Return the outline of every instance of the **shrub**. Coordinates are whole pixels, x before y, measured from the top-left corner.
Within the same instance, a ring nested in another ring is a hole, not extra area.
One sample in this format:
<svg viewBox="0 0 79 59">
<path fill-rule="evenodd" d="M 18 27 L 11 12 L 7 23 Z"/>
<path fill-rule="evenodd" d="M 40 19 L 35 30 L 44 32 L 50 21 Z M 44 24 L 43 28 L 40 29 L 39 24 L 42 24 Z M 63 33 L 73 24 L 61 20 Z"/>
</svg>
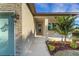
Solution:
<svg viewBox="0 0 79 59">
<path fill-rule="evenodd" d="M 74 49 L 78 48 L 78 46 L 76 42 L 76 40 L 72 40 L 71 45 L 70 43 L 70 47 Z"/>
<path fill-rule="evenodd" d="M 54 51 L 55 50 L 55 46 L 49 44 L 48 47 L 50 51 Z"/>
</svg>

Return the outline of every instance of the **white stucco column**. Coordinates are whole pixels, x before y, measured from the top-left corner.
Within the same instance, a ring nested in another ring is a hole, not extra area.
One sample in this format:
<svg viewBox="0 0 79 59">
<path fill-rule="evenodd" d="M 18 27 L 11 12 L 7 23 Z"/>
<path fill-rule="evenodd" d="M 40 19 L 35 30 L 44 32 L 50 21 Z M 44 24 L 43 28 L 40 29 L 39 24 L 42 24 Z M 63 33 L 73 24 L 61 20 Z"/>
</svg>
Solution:
<svg viewBox="0 0 79 59">
<path fill-rule="evenodd" d="M 49 19 L 45 18 L 45 28 L 44 31 L 46 37 L 48 33 L 48 20 Z"/>
</svg>

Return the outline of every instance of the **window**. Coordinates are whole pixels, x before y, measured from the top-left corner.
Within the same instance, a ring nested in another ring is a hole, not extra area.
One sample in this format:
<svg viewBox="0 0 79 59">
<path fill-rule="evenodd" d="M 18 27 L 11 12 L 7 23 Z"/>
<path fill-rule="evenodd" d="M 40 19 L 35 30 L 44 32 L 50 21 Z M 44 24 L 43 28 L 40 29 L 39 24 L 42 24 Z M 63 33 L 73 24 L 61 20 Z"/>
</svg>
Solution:
<svg viewBox="0 0 79 59">
<path fill-rule="evenodd" d="M 55 28 L 55 24 L 53 23 L 48 23 L 48 30 L 54 30 Z"/>
</svg>

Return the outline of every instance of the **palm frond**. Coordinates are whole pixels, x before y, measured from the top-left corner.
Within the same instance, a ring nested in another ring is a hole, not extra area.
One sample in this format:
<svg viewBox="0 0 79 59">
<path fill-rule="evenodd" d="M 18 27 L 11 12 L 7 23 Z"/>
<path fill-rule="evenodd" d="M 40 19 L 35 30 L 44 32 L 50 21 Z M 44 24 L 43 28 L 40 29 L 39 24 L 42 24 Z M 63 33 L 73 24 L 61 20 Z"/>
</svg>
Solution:
<svg viewBox="0 0 79 59">
<path fill-rule="evenodd" d="M 57 32 L 63 35 L 67 35 L 68 33 L 73 31 L 74 29 L 74 27 L 75 23 L 74 23 L 76 18 L 78 17 L 75 16 L 57 16 L 57 21 L 56 28 L 54 28 L 58 31 Z"/>
</svg>

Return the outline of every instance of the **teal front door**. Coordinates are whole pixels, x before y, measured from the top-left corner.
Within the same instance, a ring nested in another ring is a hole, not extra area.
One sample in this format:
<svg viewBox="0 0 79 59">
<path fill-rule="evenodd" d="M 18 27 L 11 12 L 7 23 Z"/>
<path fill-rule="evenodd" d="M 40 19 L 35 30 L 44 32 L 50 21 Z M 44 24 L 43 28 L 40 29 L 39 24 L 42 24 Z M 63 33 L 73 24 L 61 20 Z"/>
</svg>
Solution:
<svg viewBox="0 0 79 59">
<path fill-rule="evenodd" d="M 6 13 L 1 13 L 0 16 L 0 56 L 7 56 L 14 55 L 14 24 L 12 14 Z"/>
</svg>

